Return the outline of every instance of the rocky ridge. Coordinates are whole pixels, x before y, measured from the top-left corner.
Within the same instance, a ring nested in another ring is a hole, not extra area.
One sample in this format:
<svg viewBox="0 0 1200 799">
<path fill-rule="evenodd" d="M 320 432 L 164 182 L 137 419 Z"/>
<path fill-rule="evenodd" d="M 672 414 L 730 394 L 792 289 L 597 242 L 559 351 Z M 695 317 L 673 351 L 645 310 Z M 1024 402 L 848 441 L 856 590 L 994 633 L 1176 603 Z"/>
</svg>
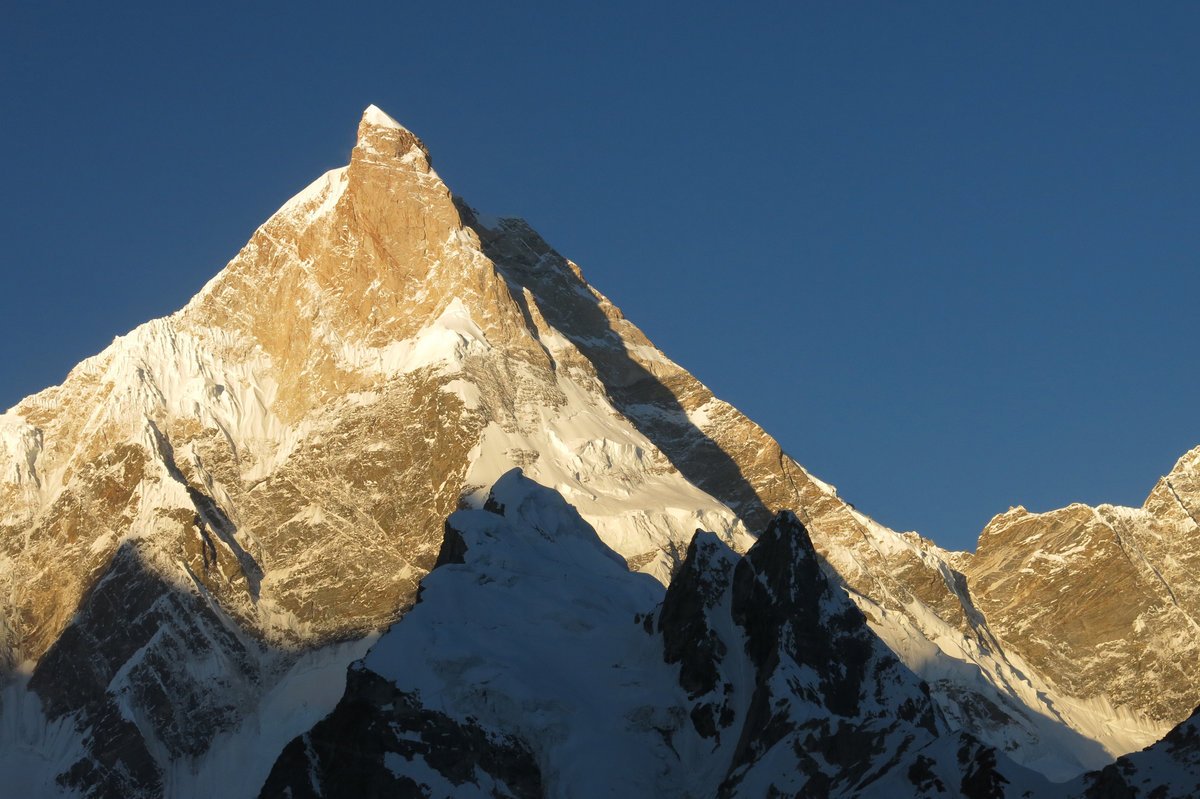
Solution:
<svg viewBox="0 0 1200 799">
<path fill-rule="evenodd" d="M 994 518 L 983 531 L 976 553 L 957 560 L 969 582 L 973 598 L 992 629 L 1034 669 L 1053 676 L 1056 684 L 1069 696 L 1104 696 L 1117 708 L 1134 708 L 1161 722 L 1175 723 L 1196 699 L 1196 664 L 1200 659 L 1200 525 L 1193 513 L 1200 504 L 1200 451 L 1199 447 L 1184 455 L 1138 509 L 1104 505 L 1094 508 L 1078 504 L 1039 515 L 1017 507 Z"/>
</svg>

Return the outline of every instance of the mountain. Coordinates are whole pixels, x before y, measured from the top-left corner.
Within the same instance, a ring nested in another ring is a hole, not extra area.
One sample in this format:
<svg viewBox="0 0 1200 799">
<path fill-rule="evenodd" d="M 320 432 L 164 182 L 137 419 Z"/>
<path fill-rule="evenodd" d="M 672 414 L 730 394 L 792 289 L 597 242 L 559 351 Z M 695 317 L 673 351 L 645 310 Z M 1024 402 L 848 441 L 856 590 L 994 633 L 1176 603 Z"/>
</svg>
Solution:
<svg viewBox="0 0 1200 799">
<path fill-rule="evenodd" d="M 1196 663 L 1200 661 L 1200 552 L 1200 451 L 1198 447 L 1182 457 L 1169 474 L 1161 479 L 1140 509 L 1102 505 L 1095 509 L 1080 504 L 1038 515 L 1017 507 L 994 518 L 983 531 L 975 555 L 961 557 L 957 563 L 970 582 L 974 601 L 1009 648 L 1040 673 L 1052 675 L 1056 685 L 1072 696 L 1105 697 L 1117 708 L 1133 708 L 1160 722 L 1174 724 L 1197 703 Z"/>
<path fill-rule="evenodd" d="M 708 775 L 725 790 L 771 782 L 777 750 L 749 720 L 751 695 L 794 705 L 781 740 L 829 734 L 833 722 L 905 752 L 959 746 L 988 773 L 1069 779 L 1155 741 L 1200 705 L 1200 683 L 1185 667 L 1196 646 L 1194 557 L 1200 487 L 1194 450 L 1138 510 L 1106 508 L 996 517 L 973 554 L 946 552 L 924 538 L 879 526 L 785 454 L 769 435 L 671 361 L 525 222 L 479 215 L 444 185 L 419 138 L 373 106 L 364 113 L 349 165 L 318 178 L 264 223 L 232 261 L 179 312 L 136 328 L 72 370 L 62 385 L 34 394 L 0 416 L 0 737 L 0 774 L 30 795 L 70 790 L 85 796 L 248 796 L 279 782 L 278 756 L 297 758 L 295 739 L 338 721 L 349 696 L 395 696 L 409 723 L 431 724 L 488 760 L 475 766 L 508 785 L 551 779 L 540 740 L 506 724 L 476 724 L 456 705 L 428 706 L 399 675 L 371 670 L 390 640 L 440 625 L 432 596 L 456 544 L 444 527 L 453 513 L 484 513 L 492 487 L 515 467 L 570 505 L 574 540 L 592 531 L 612 568 L 581 562 L 575 578 L 613 587 L 598 608 L 569 606 L 545 624 L 598 624 L 613 635 L 605 656 L 646 672 L 644 686 L 616 692 L 657 692 L 677 664 L 702 663 L 705 646 L 731 660 L 700 667 L 667 699 L 644 705 L 695 720 L 686 745 L 711 746 L 714 733 L 739 752 L 741 771 Z M 776 617 L 773 600 L 738 591 L 736 573 L 768 575 L 759 534 L 787 539 L 776 551 L 811 583 L 801 605 L 822 621 L 856 619 L 838 634 Z M 853 682 L 861 703 L 829 706 L 837 680 L 782 643 L 797 636 L 866 652 L 881 674 Z M 689 583 L 741 604 L 727 618 L 689 613 Z M 924 754 L 932 781 L 962 778 L 943 755 Z M 651 619 L 651 631 L 629 640 L 616 611 Z M 690 696 L 714 674 L 734 686 L 736 702 L 716 689 Z M 817 767 L 839 792 L 866 779 Z M 915 717 L 893 719 L 905 697 L 927 692 Z M 730 586 L 696 565 L 733 569 Z M 520 535 L 525 521 L 491 513 Z M 556 555 L 529 551 L 529 569 Z M 554 609 L 525 607 L 537 619 Z"/>
<path fill-rule="evenodd" d="M 420 602 L 351 669 L 346 695 L 329 717 L 289 744 L 266 782 L 261 797 L 346 797 L 379 795 L 532 796 L 937 796 L 946 783 L 972 797 L 992 794 L 969 786 L 1049 785 L 965 734 L 941 736 L 929 690 L 870 630 L 862 613 L 826 575 L 803 525 L 789 511 L 778 514 L 743 558 L 711 533 L 697 532 L 670 588 L 631 571 L 562 497 L 513 471 L 496 482 L 483 510 L 459 510 L 448 519 L 443 557 L 423 583 Z"/>
</svg>

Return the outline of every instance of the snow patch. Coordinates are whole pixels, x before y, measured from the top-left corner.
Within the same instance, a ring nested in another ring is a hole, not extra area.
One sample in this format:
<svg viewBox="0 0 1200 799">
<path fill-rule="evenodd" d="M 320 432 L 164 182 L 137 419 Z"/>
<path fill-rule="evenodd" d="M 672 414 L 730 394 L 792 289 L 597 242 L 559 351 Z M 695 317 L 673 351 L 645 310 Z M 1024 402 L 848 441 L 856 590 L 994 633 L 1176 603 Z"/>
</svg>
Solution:
<svg viewBox="0 0 1200 799">
<path fill-rule="evenodd" d="M 42 449 L 42 432 L 17 413 L 10 411 L 0 415 L 0 483 L 7 483 L 36 489 L 40 487 L 37 465 Z"/>
<path fill-rule="evenodd" d="M 376 127 L 406 131 L 408 130 L 393 118 L 375 105 L 371 103 L 365 110 L 362 117 L 363 122 L 369 125 Z"/>
<path fill-rule="evenodd" d="M 427 367 L 435 367 L 452 373 L 470 355 L 483 354 L 491 349 L 483 330 L 474 322 L 465 304 L 458 298 L 453 298 L 440 315 L 412 338 L 393 342 L 381 347 L 368 347 L 355 342 L 339 341 L 337 354 L 338 366 L 347 371 L 380 375 L 389 378 Z"/>
<path fill-rule="evenodd" d="M 285 203 L 272 218 L 285 216 L 299 222 L 301 230 L 330 213 L 344 194 L 348 184 L 347 167 L 342 167 L 327 172 Z"/>
</svg>

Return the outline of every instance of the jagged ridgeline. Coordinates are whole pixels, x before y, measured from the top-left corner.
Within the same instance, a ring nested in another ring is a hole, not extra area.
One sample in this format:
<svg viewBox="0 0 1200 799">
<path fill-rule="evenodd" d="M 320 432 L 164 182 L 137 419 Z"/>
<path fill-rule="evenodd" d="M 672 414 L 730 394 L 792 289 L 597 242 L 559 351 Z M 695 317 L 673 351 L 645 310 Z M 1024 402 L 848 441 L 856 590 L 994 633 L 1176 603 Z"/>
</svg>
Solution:
<svg viewBox="0 0 1200 799">
<path fill-rule="evenodd" d="M 487 218 L 448 191 L 416 136 L 373 106 L 363 115 L 348 166 L 328 172 L 285 204 L 183 310 L 139 327 L 0 417 L 0 773 L 15 795 L 147 796 L 596 795 L 1016 796 L 1174 790 L 1194 779 L 1200 648 L 1200 449 L 1185 455 L 1139 509 L 1075 506 L 1043 515 L 1016 509 L 991 521 L 975 554 L 947 552 L 913 533 L 895 533 L 863 515 L 780 450 L 772 438 L 669 359 L 522 220 Z M 1160 740 L 1151 752 L 1113 760 Z"/>
</svg>

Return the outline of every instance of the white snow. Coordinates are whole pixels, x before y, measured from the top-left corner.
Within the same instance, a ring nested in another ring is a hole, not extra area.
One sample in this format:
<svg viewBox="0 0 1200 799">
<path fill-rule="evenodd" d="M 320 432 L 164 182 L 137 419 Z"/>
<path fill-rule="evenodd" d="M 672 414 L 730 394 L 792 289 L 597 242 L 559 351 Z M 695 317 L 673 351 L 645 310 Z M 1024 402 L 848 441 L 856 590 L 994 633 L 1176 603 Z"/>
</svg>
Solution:
<svg viewBox="0 0 1200 799">
<path fill-rule="evenodd" d="M 625 558 L 651 557 L 641 569 L 664 584 L 695 529 L 712 530 L 739 552 L 753 540 L 731 510 L 684 479 L 659 450 L 604 398 L 603 388 L 562 369 L 554 379 L 562 404 L 518 398 L 520 424 L 491 422 L 472 453 L 466 484 L 487 487 L 515 465 L 568 499 L 609 548 Z M 483 708 L 497 719 L 518 707 L 529 714 L 528 724 L 551 730 L 573 702 L 591 702 L 611 690 L 615 706 L 641 720 L 614 720 L 589 743 L 613 759 L 645 739 L 655 725 L 675 725 L 677 719 L 656 717 L 626 684 L 616 684 L 616 664 L 583 662 L 601 647 L 636 658 L 641 639 L 629 637 L 617 622 L 658 595 L 662 588 L 614 564 L 595 569 L 596 553 L 575 543 L 521 565 L 497 548 L 497 563 L 523 577 L 514 585 L 495 587 L 495 607 L 472 608 L 529 648 L 490 638 L 505 665 L 497 677 L 508 699 L 482 699 L 467 685 L 445 701 Z M 154 454 L 160 447 L 154 421 L 190 418 L 226 437 L 235 453 L 253 453 L 243 478 L 251 482 L 269 475 L 309 433 L 307 423 L 285 424 L 272 410 L 279 391 L 270 359 L 253 343 L 218 328 L 182 327 L 179 315 L 141 325 L 74 369 L 70 378 L 112 386 L 81 421 L 80 442 L 110 425 Z M 889 612 L 856 595 L 876 630 L 912 669 L 933 683 L 942 708 L 953 708 L 952 689 L 977 691 L 1000 704 L 1016 723 L 996 729 L 991 740 L 1021 761 L 1058 777 L 1106 763 L 1112 755 L 1138 748 L 1160 735 L 1164 726 L 1113 708 L 1103 700 L 1082 701 L 1060 696 L 1016 658 L 991 651 L 952 628 L 919 602 Z M 460 398 L 467 408 L 484 410 L 485 393 L 464 367 L 472 359 L 504 360 L 465 301 L 454 296 L 416 336 L 377 348 L 331 336 L 325 343 L 339 367 L 384 380 L 427 368 L 452 377 L 441 389 Z M 261 702 L 274 719 L 252 717 L 208 759 L 171 774 L 180 796 L 227 785 L 222 763 L 249 764 L 256 736 L 273 741 L 309 722 L 333 697 L 351 648 L 302 661 Z M 45 474 L 41 432 L 15 410 L 0 416 L 0 490 L 24 492 L 44 508 L 61 488 L 69 457 Z M 58 725 L 47 725 L 25 694 L 5 688 L 0 753 L 0 778 L 36 758 L 53 765 L 75 756 L 77 742 Z M 343 167 L 323 174 L 281 207 L 272 219 L 302 229 L 329 217 L 345 193 L 349 173 Z M 188 495 L 159 458 L 138 497 L 137 516 L 122 535 L 138 536 L 152 533 L 164 507 L 191 507 Z M 918 544 L 852 511 L 865 532 L 866 544 L 884 559 L 913 554 L 933 569 L 944 570 L 948 553 Z M 544 657 L 558 682 L 546 698 L 514 682 L 519 662 Z M 482 679 L 465 640 L 440 675 L 431 665 L 417 675 L 431 685 L 456 673 Z M 546 652 L 536 637 L 539 623 L 561 628 L 578 639 L 579 652 Z M 687 415 L 690 424 L 707 429 L 728 406 L 715 400 Z M 407 130 L 373 104 L 362 114 L 365 125 L 388 130 Z M 570 539 L 577 522 L 552 516 L 535 522 L 554 537 Z M 576 348 L 567 338 L 550 329 L 539 338 L 553 357 Z M 593 571 L 580 585 L 568 584 L 560 570 L 573 557 Z M 258 607 L 267 623 L 287 627 L 295 621 L 265 598 Z M 831 554 L 830 563 L 846 573 L 865 568 L 853 552 Z M 471 237 L 450 231 L 464 257 L 486 266 Z M 627 349 L 649 364 L 672 363 L 653 346 L 635 345 Z M 53 409 L 60 400 L 55 389 L 25 400 L 29 408 Z M 671 691 L 674 683 L 656 672 L 638 676 L 657 690 Z M 426 609 L 434 629 L 453 630 L 454 619 Z M 114 533 L 102 533 L 90 544 L 97 552 L 112 545 Z M 366 390 L 344 400 L 366 406 L 379 395 Z M 603 745 L 602 736 L 620 731 L 629 740 Z M 219 275 L 193 299 L 193 307 L 219 284 Z M 614 336 L 587 340 L 595 346 L 621 345 Z M 502 220 L 478 214 L 480 224 L 495 230 Z M 314 522 L 324 511 L 315 503 L 302 511 Z M 601 777 L 596 766 L 584 765 L 578 776 Z M 560 614 L 553 603 L 565 597 L 573 604 Z M 1071 550 L 1043 559 L 1064 563 Z M 828 496 L 837 490 L 811 478 Z M 176 460 L 195 457 L 181 446 Z M 1146 513 L 1136 509 L 1111 509 L 1120 514 Z M 423 157 L 415 150 L 402 157 L 412 161 Z"/>
<path fill-rule="evenodd" d="M 391 342 L 382 347 L 368 347 L 356 342 L 338 341 L 338 366 L 348 371 L 371 373 L 390 378 L 426 367 L 435 367 L 447 371 L 455 371 L 466 357 L 485 353 L 491 348 L 485 333 L 472 318 L 470 312 L 462 300 L 456 297 L 451 300 L 437 317 L 412 338 Z"/>
<path fill-rule="evenodd" d="M 19 415 L 10 411 L 0 415 L 0 482 L 7 482 L 19 485 L 32 483 L 34 487 L 38 487 L 37 463 L 42 447 L 42 432 Z"/>
<path fill-rule="evenodd" d="M 364 660 L 366 667 L 396 682 L 403 691 L 418 691 L 426 706 L 460 719 L 470 717 L 488 729 L 512 733 L 534 743 L 547 794 L 580 797 L 644 796 L 683 797 L 699 795 L 673 755 L 662 744 L 663 731 L 676 731 L 685 738 L 691 730 L 674 669 L 662 662 L 660 643 L 634 623 L 634 615 L 652 610 L 662 596 L 662 586 L 645 575 L 632 574 L 561 499 L 513 474 L 496 485 L 496 496 L 514 522 L 485 511 L 460 511 L 449 523 L 463 532 L 468 547 L 469 566 L 445 565 L 426 578 L 422 602 L 381 639 Z"/>
<path fill-rule="evenodd" d="M 331 646 L 304 654 L 283 674 L 277 677 L 254 709 L 237 729 L 219 735 L 205 754 L 194 760 L 177 761 L 165 776 L 166 795 L 178 799 L 206 799 L 210 797 L 252 797 L 257 795 L 278 755 L 291 739 L 307 731 L 333 709 L 344 693 L 347 666 L 365 654 L 378 636 L 369 636 L 361 640 Z"/>
<path fill-rule="evenodd" d="M 1068 697 L 1044 682 L 1012 652 L 1004 658 L 968 639 L 919 602 L 908 603 L 903 614 L 887 610 L 855 593 L 847 592 L 865 613 L 871 627 L 908 667 L 931 685 L 934 697 L 952 730 L 965 729 L 1006 753 L 1017 762 L 1054 780 L 1066 780 L 1086 770 L 1101 768 L 1118 755 L 1139 749 L 1161 736 L 1163 726 L 1145 718 L 1137 718 L 1127 710 L 1117 711 L 1105 700 L 1081 700 Z M 960 714 L 959 703 L 965 693 L 985 699 L 1008 714 L 1013 723 L 998 723 L 980 728 L 972 727 Z"/>
<path fill-rule="evenodd" d="M 27 689 L 29 674 L 25 669 L 0 690 L 0 783 L 4 795 L 19 797 L 68 797 L 76 794 L 62 790 L 55 782 L 56 775 L 68 768 L 84 755 L 82 743 L 71 719 L 49 721 L 44 714 L 38 697 Z"/>
<path fill-rule="evenodd" d="M 485 487 L 515 466 L 521 466 L 530 478 L 561 493 L 595 529 L 607 545 L 626 558 L 651 555 L 663 549 L 678 550 L 680 557 L 697 528 L 716 532 L 734 548 L 744 550 L 751 538 L 731 510 L 681 477 L 654 445 L 601 396 L 560 375 L 557 384 L 567 401 L 561 406 L 540 405 L 532 410 L 538 417 L 514 431 L 493 422 L 486 427 L 480 444 L 472 453 L 466 485 Z M 656 558 L 646 565 L 661 581 L 669 580 L 670 568 Z M 523 456 L 528 453 L 538 453 L 531 463 Z"/>
<path fill-rule="evenodd" d="M 364 655 L 377 636 L 303 653 L 283 674 L 277 674 L 255 707 L 249 708 L 242 726 L 216 736 L 210 749 L 199 758 L 174 761 L 164 773 L 164 795 L 177 799 L 256 796 L 278 754 L 292 738 L 305 732 L 331 711 L 343 695 L 347 665 Z M 86 755 L 71 715 L 52 722 L 45 717 L 37 695 L 27 690 L 28 672 L 0 690 L 0 795 L 30 797 L 68 797 L 76 794 L 57 785 L 54 778 Z M 221 664 L 188 663 L 189 670 L 198 672 L 225 667 Z M 113 681 L 120 684 L 124 670 Z"/>
<path fill-rule="evenodd" d="M 700 738 L 689 716 L 692 703 L 721 697 L 688 697 L 679 684 L 678 666 L 664 664 L 661 636 L 648 633 L 637 619 L 660 603 L 664 589 L 643 575 L 631 574 L 563 498 L 513 471 L 502 476 L 491 493 L 504 514 L 475 510 L 456 512 L 448 522 L 466 543 L 465 563 L 442 565 L 426 578 L 421 602 L 382 637 L 363 661 L 363 666 L 393 682 L 399 690 L 415 695 L 426 708 L 477 725 L 495 736 L 515 736 L 533 751 L 547 796 L 596 797 L 629 796 L 683 797 L 710 796 L 728 772 L 757 677 L 730 613 L 728 589 L 709 614 L 709 622 L 726 646 L 718 663 L 719 685 L 729 683 L 734 723 L 720 740 Z M 765 796 L 771 789 L 802 791 L 796 748 L 808 732 L 755 753 L 754 763 L 733 794 L 742 797 Z M 822 678 L 812 666 L 788 660 L 771 675 L 773 703 L 796 722 L 829 715 L 819 697 Z M 879 764 L 914 756 L 907 748 L 934 756 L 947 777 L 959 779 L 956 737 L 941 747 L 928 729 L 899 726 L 879 739 L 889 751 L 876 753 Z M 923 702 L 921 686 L 914 676 L 893 664 L 881 703 L 867 694 L 851 723 L 890 725 L 901 702 Z M 843 783 L 833 795 L 901 796 L 911 790 L 905 765 L 864 794 Z M 385 763 L 397 773 L 423 780 L 436 792 L 442 783 L 424 761 L 392 757 Z M 824 613 L 840 612 L 843 606 L 836 593 L 822 603 Z M 711 536 L 701 540 L 717 547 L 715 557 L 731 561 L 734 556 Z M 1023 787 L 1025 772 L 1006 767 Z"/>
<path fill-rule="evenodd" d="M 302 229 L 330 213 L 344 194 L 348 180 L 346 167 L 341 167 L 327 172 L 314 181 L 284 204 L 274 216 L 291 216 Z"/>
</svg>

